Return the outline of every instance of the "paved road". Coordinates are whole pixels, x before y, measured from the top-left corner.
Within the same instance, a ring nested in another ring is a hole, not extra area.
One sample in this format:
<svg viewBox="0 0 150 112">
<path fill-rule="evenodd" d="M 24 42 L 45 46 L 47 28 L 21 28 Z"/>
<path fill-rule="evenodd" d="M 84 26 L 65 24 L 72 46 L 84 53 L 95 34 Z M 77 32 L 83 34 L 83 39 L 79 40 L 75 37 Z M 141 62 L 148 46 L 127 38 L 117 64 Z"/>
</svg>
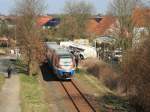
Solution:
<svg viewBox="0 0 150 112">
<path fill-rule="evenodd" d="M 14 74 L 14 72 L 12 76 L 12 77 L 8 79 L 7 77 L 5 83 L 3 86 L 1 91 L 0 92 L 0 112 L 21 112 L 20 103 L 20 99 L 19 95 L 20 91 L 20 83 L 19 76 Z M 4 56 L 6 57 L 2 56 L 4 57 L 0 57 L 0 73 L 1 73 L 7 76 L 7 72 L 6 71 L 8 67 L 11 63 L 10 59 L 14 59 L 14 57 L 10 56 Z"/>
<path fill-rule="evenodd" d="M 6 79 L 6 81 L 2 88 L 1 92 L 0 93 L 0 112 L 21 112 L 20 103 L 19 94 L 20 86 L 19 77 L 16 75 L 12 76 L 10 79 Z"/>
</svg>

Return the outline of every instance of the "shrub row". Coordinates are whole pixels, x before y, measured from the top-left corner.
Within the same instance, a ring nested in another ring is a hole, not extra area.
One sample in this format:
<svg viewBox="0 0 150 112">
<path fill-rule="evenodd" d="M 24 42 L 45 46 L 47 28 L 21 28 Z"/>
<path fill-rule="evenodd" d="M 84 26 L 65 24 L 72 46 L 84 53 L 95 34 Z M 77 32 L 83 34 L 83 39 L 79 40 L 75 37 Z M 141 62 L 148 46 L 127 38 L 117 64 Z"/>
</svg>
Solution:
<svg viewBox="0 0 150 112">
<path fill-rule="evenodd" d="M 127 93 L 130 99 L 130 103 L 135 106 L 138 112 L 142 111 L 146 112 L 150 112 L 150 44 L 150 40 L 148 39 L 145 41 L 137 48 L 132 49 L 128 51 L 123 59 L 122 69 L 123 71 L 123 79 L 126 85 Z"/>
<path fill-rule="evenodd" d="M 102 81 L 105 85 L 111 89 L 115 89 L 117 88 L 118 78 L 119 78 L 118 76 L 109 65 L 104 62 L 100 61 L 97 59 L 89 59 L 82 63 L 82 66 L 84 66 L 87 72 L 91 74 L 100 79 L 100 81 Z"/>
</svg>

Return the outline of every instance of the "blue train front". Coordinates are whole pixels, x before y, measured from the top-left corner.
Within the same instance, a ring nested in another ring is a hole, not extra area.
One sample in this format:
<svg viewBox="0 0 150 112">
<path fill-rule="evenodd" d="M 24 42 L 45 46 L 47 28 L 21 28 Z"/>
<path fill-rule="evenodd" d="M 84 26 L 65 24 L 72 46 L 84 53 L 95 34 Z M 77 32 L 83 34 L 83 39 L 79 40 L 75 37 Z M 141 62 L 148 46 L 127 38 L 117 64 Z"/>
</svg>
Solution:
<svg viewBox="0 0 150 112">
<path fill-rule="evenodd" d="M 54 72 L 60 80 L 61 79 L 71 79 L 71 78 L 75 73 L 75 63 L 73 55 L 67 50 L 63 48 L 58 45 L 53 45 L 47 44 L 47 54 L 46 54 L 48 62 L 49 62 L 49 66 L 52 66 Z"/>
<path fill-rule="evenodd" d="M 75 68 L 74 70 L 75 65 L 74 67 L 74 62 L 72 57 L 68 55 L 62 55 L 64 56 L 60 56 L 59 61 L 59 66 L 55 66 L 54 70 L 56 75 L 57 75 L 58 78 L 63 79 L 70 79 L 75 73 Z"/>
</svg>

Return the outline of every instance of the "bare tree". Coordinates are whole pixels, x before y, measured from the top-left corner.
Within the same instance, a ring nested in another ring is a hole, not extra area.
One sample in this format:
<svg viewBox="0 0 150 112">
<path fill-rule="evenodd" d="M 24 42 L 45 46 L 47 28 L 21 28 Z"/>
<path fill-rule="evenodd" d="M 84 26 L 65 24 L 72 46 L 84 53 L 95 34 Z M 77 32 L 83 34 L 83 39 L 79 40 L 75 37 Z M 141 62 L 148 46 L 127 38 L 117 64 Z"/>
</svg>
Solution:
<svg viewBox="0 0 150 112">
<path fill-rule="evenodd" d="M 34 64 L 40 60 L 42 55 L 41 55 L 43 50 L 41 38 L 41 35 L 40 28 L 38 28 L 36 22 L 38 17 L 43 13 L 44 7 L 43 2 L 45 1 L 37 0 L 18 0 L 16 3 L 16 10 L 15 8 L 17 15 L 17 43 L 19 46 L 25 61 L 27 64 L 27 71 L 29 75 L 32 75 L 33 71 Z"/>
<path fill-rule="evenodd" d="M 148 97 L 149 93 L 149 89 L 148 88 L 150 87 L 149 80 L 149 70 L 148 72 L 150 66 L 149 63 L 149 54 L 150 56 L 149 44 L 148 44 L 150 40 L 148 39 L 140 43 L 140 45 L 136 48 L 134 48 L 127 50 L 123 57 L 122 66 L 123 75 L 121 76 L 122 80 L 122 82 L 126 85 L 125 90 L 127 93 L 127 94 L 131 100 L 129 102 L 136 107 L 137 111 L 141 111 L 148 112 L 150 111 L 150 98 Z M 131 46 L 132 42 L 133 32 L 134 27 L 137 27 L 132 18 L 133 12 L 136 5 L 138 4 L 138 8 L 140 6 L 139 2 L 136 0 L 113 0 L 111 10 L 112 10 L 112 14 L 118 19 L 118 30 L 119 28 L 118 34 L 118 38 L 120 39 L 119 43 L 121 47 L 126 47 L 123 45 L 127 44 L 126 49 L 127 49 Z M 144 14 L 145 11 L 143 11 L 143 12 L 145 19 L 146 25 L 143 25 L 143 27 L 147 26 L 149 22 L 149 16 L 148 18 L 147 14 L 148 13 Z M 125 32 L 129 32 L 129 36 L 127 36 Z M 141 19 L 138 15 L 137 18 L 138 20 Z"/>
<path fill-rule="evenodd" d="M 73 0 L 71 1 L 67 1 L 64 8 L 65 13 L 65 17 L 63 19 L 60 29 L 60 33 L 63 37 L 63 35 L 66 36 L 71 39 L 76 38 L 85 38 L 86 32 L 86 25 L 87 21 L 93 12 L 93 8 L 94 9 L 92 4 L 90 3 L 88 3 L 84 1 L 77 1 Z"/>
<path fill-rule="evenodd" d="M 122 47 L 124 49 L 130 48 L 132 46 L 133 30 L 135 25 L 132 20 L 132 14 L 135 7 L 140 4 L 140 1 L 138 0 L 114 0 L 110 3 L 109 12 L 108 10 L 109 14 L 110 14 L 110 13 L 117 18 L 118 24 L 117 29 L 118 27 L 117 33 L 116 31 L 117 35 L 117 41 L 118 39 L 117 43 L 118 47 Z"/>
<path fill-rule="evenodd" d="M 143 15 L 144 17 L 145 26 L 147 30 L 148 35 L 147 33 L 148 37 L 150 34 L 150 21 L 149 23 L 150 19 L 150 9 L 149 8 L 145 8 Z"/>
<path fill-rule="evenodd" d="M 123 84 L 124 82 L 126 86 L 126 90 L 128 97 L 129 95 L 129 103 L 133 105 L 138 110 L 136 111 L 143 112 L 149 112 L 150 110 L 150 99 L 149 95 L 150 91 L 150 73 L 149 75 L 150 69 L 150 59 L 149 61 L 150 53 L 150 49 L 149 51 L 150 45 L 150 39 L 148 38 L 147 38 L 141 42 L 139 46 L 140 47 L 130 49 L 125 55 L 123 59 L 122 66 L 123 73 L 122 78 Z M 148 37 L 150 36 L 149 34 Z"/>
<path fill-rule="evenodd" d="M 3 21 L 0 21 L 0 36 L 5 36 L 3 35 L 8 36 L 9 31 L 8 30 L 8 24 L 5 20 L 1 20 Z"/>
<path fill-rule="evenodd" d="M 76 19 L 70 16 L 66 16 L 62 18 L 61 23 L 58 30 L 59 35 L 72 40 L 74 38 L 78 36 L 77 32 L 79 31 L 77 31 L 78 27 L 76 21 Z"/>
</svg>

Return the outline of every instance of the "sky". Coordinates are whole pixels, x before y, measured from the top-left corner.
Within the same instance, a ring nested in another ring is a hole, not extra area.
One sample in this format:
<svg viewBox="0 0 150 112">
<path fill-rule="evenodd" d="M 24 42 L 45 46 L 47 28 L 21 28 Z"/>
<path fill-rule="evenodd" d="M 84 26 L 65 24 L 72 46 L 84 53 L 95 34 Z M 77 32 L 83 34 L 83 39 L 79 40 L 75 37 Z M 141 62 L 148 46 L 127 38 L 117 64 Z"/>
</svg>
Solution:
<svg viewBox="0 0 150 112">
<path fill-rule="evenodd" d="M 57 13 L 61 13 L 63 12 L 63 8 L 66 0 L 46 0 L 47 4 L 46 2 L 47 6 L 47 10 L 46 13 L 52 14 Z M 95 8 L 95 12 L 98 13 L 104 13 L 106 12 L 108 5 L 108 1 L 110 0 L 84 0 L 93 4 Z M 9 14 L 11 13 L 14 6 L 14 2 L 13 1 L 15 0 L 0 0 L 0 13 L 3 14 Z"/>
</svg>

